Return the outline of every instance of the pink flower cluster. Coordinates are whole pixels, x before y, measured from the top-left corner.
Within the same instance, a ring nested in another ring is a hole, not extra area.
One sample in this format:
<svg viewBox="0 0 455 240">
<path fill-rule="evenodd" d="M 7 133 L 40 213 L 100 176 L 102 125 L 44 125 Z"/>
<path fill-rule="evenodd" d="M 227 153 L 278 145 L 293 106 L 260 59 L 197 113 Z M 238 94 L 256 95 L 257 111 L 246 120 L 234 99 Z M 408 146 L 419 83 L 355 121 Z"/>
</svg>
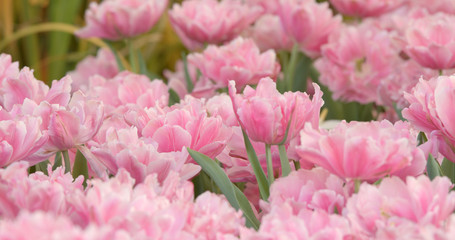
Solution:
<svg viewBox="0 0 455 240">
<path fill-rule="evenodd" d="M 405 97 L 409 102 L 410 106 L 403 110 L 403 116 L 407 119 L 418 129 L 424 132 L 431 139 L 426 145 L 432 145 L 436 152 L 432 152 L 436 157 L 438 151 L 451 161 L 455 162 L 455 154 L 454 150 L 455 142 L 455 130 L 453 122 L 453 110 L 452 103 L 454 100 L 455 76 L 451 76 L 443 76 L 427 80 L 421 79 L 411 93 L 407 93 Z"/>
<path fill-rule="evenodd" d="M 148 176 L 143 183 L 134 186 L 135 182 L 126 171 L 122 170 L 114 177 L 106 181 L 100 179 L 91 181 L 86 189 L 82 188 L 82 177 L 77 178 L 74 182 L 70 174 L 64 174 L 62 168 L 58 168 L 54 171 L 49 168 L 49 177 L 40 172 L 27 176 L 27 163 L 16 163 L 5 169 L 0 170 L 0 179 L 2 207 L 0 209 L 0 216 L 4 219 L 0 223 L 0 239 L 17 239 L 35 237 L 42 238 L 46 236 L 52 239 L 62 237 L 69 239 L 180 239 L 218 239 L 223 238 L 232 239 L 239 235 L 240 229 L 244 227 L 244 220 L 241 212 L 235 211 L 223 197 L 207 192 L 194 199 L 192 183 L 179 179 L 176 173 L 171 173 L 162 183 L 158 182 L 155 174 Z M 29 229 L 24 233 L 23 226 Z"/>
<path fill-rule="evenodd" d="M 455 58 L 454 4 L 450 1 L 404 0 L 373 1 L 335 0 L 326 1 L 302 0 L 243 1 L 239 0 L 188 0 L 173 5 L 168 12 L 170 23 L 186 47 L 192 51 L 175 65 L 175 71 L 165 70 L 165 80 L 151 79 L 145 75 L 121 70 L 116 61 L 117 53 L 104 49 L 80 62 L 72 72 L 48 86 L 37 79 L 28 67 L 22 68 L 7 54 L 0 54 L 0 239 L 41 238 L 52 239 L 332 239 L 450 239 L 455 233 L 455 195 L 450 178 L 434 175 L 427 161 L 429 153 L 455 161 L 455 94 Z M 76 33 L 80 37 L 96 37 L 113 41 L 132 38 L 149 31 L 167 9 L 168 0 L 107 0 L 90 4 L 85 17 L 87 25 Z M 341 103 L 331 100 L 337 100 L 367 104 L 375 120 L 365 122 L 340 120 L 328 126 L 322 123 L 328 111 L 337 111 Z M 214 170 L 225 172 L 224 185 L 215 186 L 219 179 L 212 179 Z M 79 173 L 83 157 L 87 160 L 86 179 Z M 397 119 L 401 108 L 408 122 L 381 119 Z M 419 147 L 419 130 L 429 140 Z M 204 154 L 210 159 L 199 159 L 188 149 Z M 292 91 L 298 85 L 308 92 Z M 128 53 L 133 64 L 135 52 Z M 227 197 L 206 191 L 221 192 Z"/>
</svg>

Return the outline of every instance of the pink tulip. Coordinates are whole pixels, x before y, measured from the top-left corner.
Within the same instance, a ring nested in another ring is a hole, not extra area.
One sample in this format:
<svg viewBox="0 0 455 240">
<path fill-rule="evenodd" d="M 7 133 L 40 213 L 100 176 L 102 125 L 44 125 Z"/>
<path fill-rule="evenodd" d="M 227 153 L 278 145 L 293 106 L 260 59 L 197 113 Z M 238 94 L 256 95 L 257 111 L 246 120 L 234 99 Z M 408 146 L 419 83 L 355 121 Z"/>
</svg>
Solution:
<svg viewBox="0 0 455 240">
<path fill-rule="evenodd" d="M 280 17 L 285 32 L 294 38 L 294 39 L 299 45 L 302 51 L 311 57 L 316 57 L 320 55 L 320 50 L 321 46 L 327 43 L 329 35 L 338 28 L 341 22 L 341 16 L 334 16 L 330 8 L 328 3 L 316 3 L 315 1 L 289 0 L 279 0 L 279 7 L 278 14 Z"/>
<path fill-rule="evenodd" d="M 199 75 L 196 67 L 193 64 L 189 63 L 187 65 L 189 74 L 194 87 L 190 95 L 197 98 L 208 98 L 216 94 L 215 90 L 220 87 L 215 84 L 206 77 L 202 76 L 197 76 Z M 188 87 L 186 81 L 183 62 L 179 60 L 176 64 L 176 71 L 174 72 L 167 70 L 163 71 L 164 76 L 168 79 L 168 86 L 176 92 L 181 100 L 188 94 Z"/>
<path fill-rule="evenodd" d="M 336 240 L 349 239 L 353 238 L 349 225 L 349 222 L 341 216 L 337 215 L 332 215 L 320 210 L 311 211 L 313 210 L 304 209 L 297 214 L 293 213 L 292 208 L 289 204 L 285 203 L 280 205 L 279 205 L 266 215 L 262 219 L 261 225 L 258 232 L 250 229 L 243 229 L 241 233 L 241 239 L 250 240 L 288 239 L 332 239 Z"/>
<path fill-rule="evenodd" d="M 441 153 L 451 161 L 455 161 L 455 154 L 452 149 L 455 144 L 455 125 L 452 120 L 454 112 L 451 103 L 455 101 L 453 91 L 455 87 L 455 75 L 450 76 L 442 76 L 425 81 L 424 79 L 420 79 L 420 82 L 416 85 L 411 94 L 404 94 L 410 104 L 409 108 L 403 109 L 403 116 L 411 122 L 417 129 L 425 132 L 433 141 L 437 141 L 438 149 Z"/>
<path fill-rule="evenodd" d="M 328 131 L 322 130 L 318 131 L 308 126 L 300 133 L 301 139 L 301 145 L 297 148 L 297 152 L 304 161 L 308 161 L 324 168 L 330 172 L 342 178 L 375 181 L 387 175 L 398 175 L 405 177 L 400 171 L 404 171 L 409 168 L 413 169 L 410 174 L 416 176 L 422 173 L 425 167 L 426 159 L 421 149 L 417 148 L 416 135 L 410 132 L 410 126 L 405 122 L 397 122 L 393 124 L 385 120 L 380 122 L 353 122 L 349 123 L 343 122 L 333 129 Z"/>
<path fill-rule="evenodd" d="M 233 109 L 232 102 L 229 96 L 225 94 L 219 94 L 208 99 L 206 103 L 205 107 L 209 115 L 212 116 L 217 117 L 215 116 L 220 116 L 222 120 L 225 125 L 230 127 L 239 125 L 238 121 L 235 115 L 235 113 Z"/>
<path fill-rule="evenodd" d="M 85 17 L 87 26 L 77 31 L 76 35 L 83 38 L 97 37 L 112 40 L 117 40 L 132 37 L 149 31 L 159 19 L 167 5 L 167 0 L 109 0 L 101 3 L 91 3 L 88 10 L 86 10 Z"/>
<path fill-rule="evenodd" d="M 179 5 L 175 3 L 169 13 L 170 20 L 176 32 L 179 36 L 184 44 L 187 48 L 193 50 L 202 48 L 206 44 L 220 44 L 233 39 L 239 35 L 244 29 L 258 18 L 262 11 L 260 7 L 253 6 L 248 7 L 239 0 L 224 0 L 219 2 L 215 0 L 188 0 Z"/>
<path fill-rule="evenodd" d="M 455 31 L 452 27 L 451 23 L 455 20 L 454 16 L 442 13 L 438 13 L 436 14 L 414 20 L 407 29 L 405 34 L 407 45 L 405 50 L 408 55 L 424 67 L 441 70 L 442 69 L 449 69 L 455 67 Z"/>
<path fill-rule="evenodd" d="M 244 89 L 243 96 L 236 95 L 235 81 L 231 81 L 229 87 L 229 91 L 235 112 L 240 124 L 247 134 L 252 140 L 274 145 L 281 143 L 283 140 L 287 143 L 298 134 L 306 122 L 310 122 L 313 127 L 317 129 L 319 122 L 319 115 L 320 109 L 323 103 L 322 97 L 322 93 L 317 85 L 314 85 L 316 92 L 313 96 L 312 101 L 306 93 L 296 92 L 287 92 L 283 94 L 279 93 L 273 80 L 269 78 L 262 78 L 255 90 L 248 86 Z M 290 126 L 287 139 L 284 139 L 287 128 L 290 123 Z"/>
<path fill-rule="evenodd" d="M 212 158 L 216 157 L 224 148 L 232 133 L 230 129 L 223 125 L 221 118 L 217 117 L 209 117 L 203 113 L 199 113 L 193 114 L 187 110 L 183 109 L 175 109 L 156 119 L 149 121 L 142 131 L 142 136 L 150 138 L 158 143 L 158 148 L 156 149 L 160 152 L 173 152 L 180 151 L 184 147 L 189 147 L 194 150 L 198 151 Z"/>
<path fill-rule="evenodd" d="M 89 98 L 95 99 L 103 102 L 106 107 L 106 115 L 109 116 L 118 111 L 123 112 L 118 108 L 123 108 L 129 104 L 137 105 L 143 108 L 157 106 L 162 107 L 167 106 L 169 97 L 168 88 L 162 81 L 158 80 L 150 81 L 150 79 L 144 75 L 135 74 L 125 71 L 120 73 L 110 80 L 100 76 L 97 76 L 90 78 L 89 90 L 86 93 Z"/>
<path fill-rule="evenodd" d="M 396 177 L 383 179 L 379 186 L 370 185 L 365 183 L 360 186 L 359 192 L 348 200 L 345 215 L 351 222 L 353 229 L 359 236 L 363 235 L 367 237 L 371 237 L 375 235 L 377 231 L 391 223 L 400 224 L 406 220 L 424 226 L 428 224 L 436 227 L 440 227 L 444 226 L 446 221 L 455 209 L 455 193 L 449 191 L 453 185 L 448 178 L 444 178 L 438 177 L 431 182 L 427 176 L 421 176 L 417 178 L 408 177 L 405 182 Z"/>
<path fill-rule="evenodd" d="M 380 1 L 370 0 L 359 1 L 353 0 L 329 0 L 334 5 L 337 10 L 343 14 L 351 16 L 360 17 L 364 18 L 365 17 L 376 17 L 393 10 L 405 4 L 405 0 Z"/>
<path fill-rule="evenodd" d="M 228 235 L 239 236 L 239 226 L 245 225 L 245 220 L 242 215 L 242 211 L 235 211 L 224 196 L 219 196 L 210 192 L 206 192 L 197 197 L 194 204 L 193 214 L 188 227 L 193 234 L 205 239 L 219 239 L 221 235 Z"/>
<path fill-rule="evenodd" d="M 19 72 L 18 77 L 9 77 L 2 82 L 2 88 L 0 91 L 0 103 L 5 109 L 9 111 L 16 105 L 22 105 L 25 99 L 30 99 L 39 105 L 43 100 L 51 104 L 57 104 L 65 107 L 69 103 L 72 79 L 67 76 L 58 81 L 54 80 L 50 89 L 45 83 L 36 79 L 33 74 L 33 71 L 25 67 Z"/>
<path fill-rule="evenodd" d="M 321 210 L 331 213 L 338 212 L 339 214 L 344 207 L 348 198 L 354 189 L 352 184 L 347 185 L 343 180 L 321 168 L 315 168 L 311 170 L 300 170 L 293 172 L 287 177 L 277 179 L 271 186 L 270 191 L 270 196 L 267 203 L 263 202 L 262 207 L 264 211 L 268 212 L 276 206 L 288 203 L 292 208 L 293 213 L 296 214 L 302 209 Z"/>
<path fill-rule="evenodd" d="M 278 15 L 267 14 L 260 17 L 254 24 L 254 26 L 246 30 L 246 35 L 253 39 L 261 51 L 265 51 L 271 49 L 273 49 L 277 51 L 282 50 L 291 50 L 293 46 L 293 42 L 291 38 L 285 33 Z"/>
<path fill-rule="evenodd" d="M 0 198 L 2 205 L 0 208 L 0 216 L 4 219 L 14 219 L 20 212 L 25 211 L 33 212 L 38 211 L 50 212 L 56 214 L 67 214 L 71 213 L 68 203 L 68 199 L 71 194 L 82 193 L 83 188 L 82 183 L 84 178 L 73 179 L 70 173 L 64 174 L 64 169 L 60 167 L 53 171 L 48 167 L 49 177 L 40 172 L 29 175 L 27 171 L 29 165 L 24 162 L 10 164 L 6 169 L 0 169 Z"/>
<path fill-rule="evenodd" d="M 365 23 L 357 27 L 347 27 L 341 28 L 338 32 L 331 35 L 328 43 L 322 47 L 322 57 L 315 62 L 315 66 L 321 74 L 320 79 L 321 83 L 327 85 L 332 92 L 334 99 L 339 99 L 345 101 L 355 101 L 366 104 L 367 103 L 377 101 L 378 97 L 378 88 L 381 83 L 391 75 L 395 73 L 395 67 L 403 61 L 399 57 L 399 50 L 395 48 L 389 33 L 376 27 L 369 23 Z"/>
<path fill-rule="evenodd" d="M 39 129 L 41 128 L 42 119 L 38 117 L 26 116 L 19 118 L 14 118 L 1 108 L 0 113 L 0 166 L 3 167 L 20 160 L 27 160 L 34 164 L 38 162 L 28 158 L 39 150 L 44 145 L 48 139 L 47 131 Z"/>
<path fill-rule="evenodd" d="M 48 212 L 34 212 L 34 213 L 23 211 L 17 218 L 11 221 L 0 221 L 0 238 L 5 240 L 20 239 L 63 239 L 74 240 L 87 239 L 89 238 L 84 238 L 82 230 L 72 223 L 68 216 L 58 215 Z M 101 236 L 101 231 L 97 231 L 97 239 L 107 239 Z M 28 230 L 24 232 L 24 228 Z"/>
<path fill-rule="evenodd" d="M 226 147 L 223 152 L 216 158 L 222 163 L 226 173 L 232 182 L 254 182 L 256 178 L 252 167 L 248 159 L 247 151 L 246 151 L 242 132 L 241 128 L 237 126 L 232 127 L 233 134 L 231 139 L 227 143 Z M 258 142 L 251 140 L 252 145 L 258 157 L 259 162 L 265 173 L 267 171 L 266 154 L 265 146 L 263 142 Z M 272 164 L 276 174 L 280 174 L 281 165 L 280 160 L 278 146 L 271 146 Z"/>
<path fill-rule="evenodd" d="M 261 54 L 253 40 L 243 38 L 239 37 L 228 44 L 220 47 L 212 45 L 208 47 L 201 53 L 195 53 L 188 55 L 188 61 L 198 68 L 204 76 L 216 82 L 221 87 L 227 87 L 230 80 L 234 80 L 239 88 L 249 84 L 257 84 L 262 77 L 270 77 L 274 79 L 278 74 L 280 70 L 280 66 L 277 61 L 275 52 L 271 50 L 265 52 Z"/>
<path fill-rule="evenodd" d="M 89 56 L 78 63 L 75 70 L 68 73 L 73 79 L 72 88 L 73 93 L 74 92 L 81 89 L 85 94 L 88 90 L 89 84 L 89 78 L 95 75 L 99 75 L 107 79 L 115 77 L 119 73 L 116 61 L 113 53 L 109 50 L 105 48 L 101 48 L 97 53 L 97 57 Z"/>
<path fill-rule="evenodd" d="M 90 142 L 89 145 L 91 151 L 97 160 L 103 164 L 108 169 L 111 174 L 117 174 L 120 168 L 124 168 L 135 179 L 136 183 L 142 183 L 149 174 L 156 173 L 159 181 L 163 181 L 168 175 L 170 171 L 178 172 L 182 179 L 186 180 L 191 178 L 197 174 L 200 170 L 200 166 L 187 163 L 188 154 L 182 145 L 178 151 L 170 153 L 159 153 L 155 142 L 151 142 L 150 139 L 138 138 L 137 129 L 133 127 L 126 127 L 117 130 L 116 125 L 109 124 L 109 127 L 104 132 L 104 136 L 98 135 L 97 140 L 105 140 L 101 142 Z"/>
<path fill-rule="evenodd" d="M 419 82 L 419 78 L 429 78 L 433 77 L 438 76 L 438 72 L 432 69 L 426 68 L 421 67 L 418 63 L 410 59 L 411 60 L 404 61 L 396 65 L 395 71 L 381 81 L 378 87 L 378 96 L 377 103 L 386 106 L 393 107 L 395 103 L 399 110 L 409 106 L 407 101 L 404 96 L 405 92 L 411 92 L 412 88 Z"/>
<path fill-rule="evenodd" d="M 12 62 L 12 59 L 10 55 L 5 54 L 1 53 L 3 54 L 0 54 L 0 84 L 1 84 L 8 78 L 15 78 L 18 76 L 19 72 L 19 63 L 17 62 Z"/>
<path fill-rule="evenodd" d="M 94 137 L 101 125 L 104 118 L 104 108 L 101 102 L 92 100 L 88 100 L 82 92 L 79 91 L 74 93 L 68 106 L 68 108 L 61 108 L 54 111 L 50 117 L 49 128 L 49 149 L 55 148 L 56 151 L 61 150 L 66 150 L 86 143 Z"/>
<path fill-rule="evenodd" d="M 431 13 L 445 12 L 446 13 L 451 14 L 455 14 L 455 3 L 451 0 L 440 0 L 436 1 L 428 0 L 411 0 L 413 1 L 408 1 L 408 4 L 412 7 L 423 8 L 427 10 Z"/>
</svg>

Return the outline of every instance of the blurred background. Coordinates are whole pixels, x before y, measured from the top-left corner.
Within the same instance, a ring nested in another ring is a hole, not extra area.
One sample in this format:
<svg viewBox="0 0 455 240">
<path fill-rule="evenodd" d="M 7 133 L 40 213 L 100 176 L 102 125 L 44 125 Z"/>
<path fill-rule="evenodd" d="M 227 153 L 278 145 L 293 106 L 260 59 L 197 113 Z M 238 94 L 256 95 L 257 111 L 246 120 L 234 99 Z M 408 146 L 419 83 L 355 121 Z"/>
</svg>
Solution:
<svg viewBox="0 0 455 240">
<path fill-rule="evenodd" d="M 76 64 L 88 55 L 95 55 L 97 50 L 103 43 L 98 40 L 85 40 L 76 37 L 70 33 L 84 25 L 84 13 L 90 2 L 98 2 L 102 0 L 0 0 L 0 53 L 6 53 L 12 55 L 13 61 L 19 61 L 20 67 L 27 66 L 34 69 L 35 77 L 49 84 L 55 79 L 59 79 L 69 71 L 73 70 Z M 160 20 L 150 32 L 139 37 L 134 40 L 135 48 L 139 49 L 146 60 L 147 66 L 149 71 L 161 77 L 164 69 L 174 69 L 174 63 L 178 60 L 185 49 L 171 27 L 166 10 Z M 128 49 L 123 44 L 119 45 L 121 54 L 127 55 Z M 180 1 L 169 0 L 169 6 Z"/>
</svg>

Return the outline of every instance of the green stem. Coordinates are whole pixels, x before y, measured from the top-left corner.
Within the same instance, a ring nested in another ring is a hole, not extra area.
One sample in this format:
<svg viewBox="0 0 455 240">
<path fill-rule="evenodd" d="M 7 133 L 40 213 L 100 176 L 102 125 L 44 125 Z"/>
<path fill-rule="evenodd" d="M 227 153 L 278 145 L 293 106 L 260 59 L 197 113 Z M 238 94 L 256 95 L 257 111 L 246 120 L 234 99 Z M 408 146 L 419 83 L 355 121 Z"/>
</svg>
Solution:
<svg viewBox="0 0 455 240">
<path fill-rule="evenodd" d="M 442 76 L 443 74 L 443 70 L 441 69 L 439 69 L 439 76 Z"/>
<path fill-rule="evenodd" d="M 279 150 L 280 157 L 282 172 L 282 177 L 288 176 L 290 174 L 291 170 L 290 164 L 287 155 L 285 145 L 280 145 L 278 146 Z"/>
<path fill-rule="evenodd" d="M 88 164 L 86 159 L 84 155 L 78 150 L 76 154 L 74 163 L 72 175 L 74 179 L 81 175 L 84 177 L 83 186 L 86 187 L 87 185 L 87 181 L 89 177 L 88 172 Z"/>
<path fill-rule="evenodd" d="M 67 150 L 63 151 L 62 150 L 63 160 L 64 158 L 65 169 L 65 173 L 71 172 L 71 165 L 69 157 L 68 152 Z"/>
<path fill-rule="evenodd" d="M 138 66 L 136 52 L 133 45 L 133 41 L 130 39 L 126 40 L 126 41 L 129 51 L 129 62 L 131 66 L 132 72 L 138 73 Z"/>
<path fill-rule="evenodd" d="M 298 58 L 299 48 L 298 44 L 294 44 L 291 54 L 288 66 L 286 70 L 285 76 L 287 89 L 288 91 L 292 91 L 294 86 L 294 79 L 295 71 L 297 63 Z"/>
<path fill-rule="evenodd" d="M 188 94 L 192 93 L 192 92 L 194 88 L 193 81 L 192 83 L 191 77 L 189 73 L 188 63 L 187 60 L 187 56 L 182 52 L 181 54 L 182 60 L 184 67 L 184 74 L 187 86 L 187 88 Z"/>
<path fill-rule="evenodd" d="M 295 169 L 296 171 L 300 169 L 301 168 L 300 163 L 299 161 L 293 161 L 294 163 Z"/>
<path fill-rule="evenodd" d="M 271 185 L 273 183 L 274 179 L 274 172 L 272 159 L 271 150 L 271 145 L 269 144 L 265 144 L 266 153 L 267 169 L 269 185 Z"/>
</svg>

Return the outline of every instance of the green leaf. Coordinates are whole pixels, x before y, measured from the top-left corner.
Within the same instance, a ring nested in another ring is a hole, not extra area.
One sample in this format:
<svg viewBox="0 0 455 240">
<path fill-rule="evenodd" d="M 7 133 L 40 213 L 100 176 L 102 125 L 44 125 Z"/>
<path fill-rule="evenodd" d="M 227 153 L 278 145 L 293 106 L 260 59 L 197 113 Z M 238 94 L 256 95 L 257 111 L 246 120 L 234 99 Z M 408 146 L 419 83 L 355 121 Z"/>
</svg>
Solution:
<svg viewBox="0 0 455 240">
<path fill-rule="evenodd" d="M 245 146 L 247 153 L 249 161 L 254 171 L 259 188 L 261 197 L 263 200 L 267 200 L 269 196 L 269 185 L 265 174 L 259 161 L 256 153 L 245 131 L 242 128 L 242 130 Z"/>
<path fill-rule="evenodd" d="M 68 150 L 64 150 L 63 152 L 62 150 L 62 153 L 64 161 L 65 169 L 65 173 L 71 172 L 71 166 L 69 157 L 68 152 Z"/>
<path fill-rule="evenodd" d="M 259 225 L 259 222 L 255 216 L 248 201 L 241 191 L 230 181 L 228 177 L 218 164 L 213 160 L 207 156 L 203 154 L 188 148 L 188 151 L 190 155 L 202 168 L 204 172 L 212 178 L 231 205 L 236 209 L 241 209 L 247 221 L 247 225 L 258 229 Z"/>
<path fill-rule="evenodd" d="M 435 177 L 439 176 L 442 176 L 441 169 L 438 162 L 435 159 L 432 155 L 433 154 L 429 154 L 427 162 L 427 172 L 428 176 L 432 181 Z"/>
<path fill-rule="evenodd" d="M 191 93 L 194 88 L 194 86 L 189 73 L 188 65 L 187 60 L 187 56 L 182 51 L 181 56 L 182 56 L 182 60 L 184 67 L 184 73 L 187 86 L 188 93 Z"/>
<path fill-rule="evenodd" d="M 284 177 L 289 175 L 291 171 L 290 163 L 289 162 L 286 151 L 285 145 L 279 145 L 278 148 L 279 148 L 280 162 L 281 162 L 282 174 L 281 176 Z"/>
<path fill-rule="evenodd" d="M 428 140 L 424 132 L 420 132 L 418 135 L 417 139 L 418 141 L 418 145 L 420 145 L 428 141 Z"/>
<path fill-rule="evenodd" d="M 55 156 L 54 163 L 54 164 L 52 168 L 53 172 L 54 171 L 59 167 L 62 166 L 62 156 L 61 152 L 57 152 Z"/>
<path fill-rule="evenodd" d="M 400 120 L 405 121 L 406 121 L 406 118 L 405 120 L 402 114 L 402 109 L 399 109 L 396 103 L 393 104 L 394 109 L 398 116 Z"/>
<path fill-rule="evenodd" d="M 44 160 L 46 161 L 41 161 L 41 162 L 35 165 L 35 167 L 36 171 L 40 171 L 44 173 L 45 175 L 49 175 L 47 169 L 48 164 L 50 164 L 49 160 Z"/>
<path fill-rule="evenodd" d="M 49 63 L 49 79 L 56 79 L 60 78 L 68 71 L 67 66 L 67 61 L 63 61 L 61 60 L 64 55 L 68 54 L 71 45 L 72 35 L 67 33 L 59 32 L 50 32 L 49 35 L 49 42 L 47 54 L 50 59 L 56 59 Z M 51 22 L 74 23 L 76 18 L 78 18 L 83 1 L 77 0 L 50 0 L 49 5 L 48 12 L 49 19 Z"/>
<path fill-rule="evenodd" d="M 168 105 L 171 106 L 175 104 L 180 102 L 180 99 L 177 93 L 171 88 L 170 87 L 168 91 L 169 93 L 169 101 Z"/>
<path fill-rule="evenodd" d="M 257 219 L 253 210 L 250 203 L 247 198 L 244 194 L 236 185 L 232 184 L 235 192 L 236 197 L 246 219 L 247 219 L 246 223 L 247 227 L 252 227 L 256 230 L 258 230 L 260 225 L 260 223 L 258 219 Z"/>
<path fill-rule="evenodd" d="M 455 183 L 455 163 L 445 158 L 444 158 L 441 165 L 441 169 L 444 176 L 446 176 L 451 179 L 452 183 Z"/>
<path fill-rule="evenodd" d="M 139 73 L 147 76 L 150 80 L 159 79 L 160 77 L 156 74 L 149 71 L 146 64 L 145 60 L 141 52 L 139 51 L 137 51 L 138 62 L 139 66 Z"/>
<path fill-rule="evenodd" d="M 88 166 L 87 161 L 84 155 L 78 150 L 76 154 L 72 175 L 75 180 L 80 175 L 84 176 L 84 179 L 83 186 L 86 187 L 86 182 L 89 176 L 88 175 Z"/>
<path fill-rule="evenodd" d="M 111 42 L 107 40 L 103 40 L 110 49 L 113 54 L 114 54 L 118 68 L 119 72 L 126 70 L 126 69 L 121 60 L 118 54 L 118 53 Z"/>
</svg>

